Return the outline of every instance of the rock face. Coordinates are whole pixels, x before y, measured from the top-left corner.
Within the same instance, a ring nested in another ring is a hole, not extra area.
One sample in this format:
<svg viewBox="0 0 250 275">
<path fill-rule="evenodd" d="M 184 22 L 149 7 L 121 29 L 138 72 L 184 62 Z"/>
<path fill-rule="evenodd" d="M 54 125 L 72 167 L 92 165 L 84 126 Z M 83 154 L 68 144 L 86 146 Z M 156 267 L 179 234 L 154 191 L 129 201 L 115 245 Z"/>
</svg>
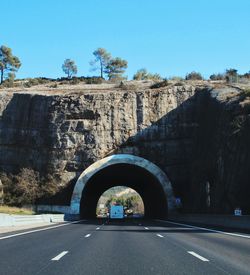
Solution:
<svg viewBox="0 0 250 275">
<path fill-rule="evenodd" d="M 58 178 L 58 184 L 72 188 L 77 178 L 89 165 L 102 158 L 115 153 L 128 153 L 143 157 L 153 162 L 166 172 L 172 183 L 176 197 L 181 197 L 186 211 L 201 212 L 231 212 L 234 207 L 239 206 L 243 208 L 245 212 L 250 212 L 250 205 L 248 201 L 250 172 L 249 127 L 249 108 L 242 106 L 239 93 L 236 89 L 227 89 L 218 90 L 207 88 L 197 88 L 186 85 L 159 89 L 140 91 L 108 91 L 58 95 L 45 95 L 18 93 L 14 94 L 0 93 L 0 171 L 16 173 L 21 167 L 29 167 L 43 174 L 51 174 Z M 54 203 L 69 204 L 71 193 L 65 191 L 65 195 L 54 199 Z M 233 99 L 226 99 L 230 94 L 234 95 Z"/>
</svg>

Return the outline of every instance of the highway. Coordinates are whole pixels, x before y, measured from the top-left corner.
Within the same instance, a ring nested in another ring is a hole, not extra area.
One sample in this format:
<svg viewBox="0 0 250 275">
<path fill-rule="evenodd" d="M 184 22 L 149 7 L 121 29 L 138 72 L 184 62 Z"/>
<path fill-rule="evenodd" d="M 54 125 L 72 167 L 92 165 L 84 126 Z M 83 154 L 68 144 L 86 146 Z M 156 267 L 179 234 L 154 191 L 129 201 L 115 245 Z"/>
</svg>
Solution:
<svg viewBox="0 0 250 275">
<path fill-rule="evenodd" d="M 199 228 L 167 222 L 152 220 L 131 219 L 126 221 L 113 221 L 103 220 L 83 221 L 29 233 L 25 231 L 20 234 L 0 234 L 0 275 L 15 275 L 58 274 L 62 275 L 67 274 L 120 274 L 190 274 L 250 274 L 250 234 L 229 235 L 214 231 L 207 231 Z"/>
</svg>

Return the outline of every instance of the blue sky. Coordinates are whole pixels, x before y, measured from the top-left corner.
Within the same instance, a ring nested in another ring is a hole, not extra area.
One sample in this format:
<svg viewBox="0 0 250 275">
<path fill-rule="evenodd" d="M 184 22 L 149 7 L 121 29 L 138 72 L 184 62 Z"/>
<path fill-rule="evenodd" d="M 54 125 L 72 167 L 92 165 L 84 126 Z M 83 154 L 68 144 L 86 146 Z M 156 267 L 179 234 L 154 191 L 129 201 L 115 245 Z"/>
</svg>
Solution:
<svg viewBox="0 0 250 275">
<path fill-rule="evenodd" d="M 66 58 L 74 59 L 78 67 L 78 76 L 96 74 L 90 71 L 89 61 L 93 58 L 92 52 L 99 47 L 105 47 L 114 57 L 118 56 L 128 60 L 128 68 L 126 73 L 130 79 L 137 70 L 144 67 L 153 73 L 159 73 L 164 77 L 177 76 L 185 76 L 187 72 L 195 70 L 200 72 L 206 77 L 213 73 L 224 72 L 226 68 L 237 68 L 241 74 L 250 71 L 250 0 L 138 0 L 45 0 L 41 1 L 27 0 L 9 0 L 1 2 L 1 18 L 0 45 L 7 45 L 13 49 L 13 53 L 21 59 L 22 66 L 17 74 L 18 78 L 42 76 L 47 77 L 59 77 L 63 76 L 61 65 Z"/>
</svg>

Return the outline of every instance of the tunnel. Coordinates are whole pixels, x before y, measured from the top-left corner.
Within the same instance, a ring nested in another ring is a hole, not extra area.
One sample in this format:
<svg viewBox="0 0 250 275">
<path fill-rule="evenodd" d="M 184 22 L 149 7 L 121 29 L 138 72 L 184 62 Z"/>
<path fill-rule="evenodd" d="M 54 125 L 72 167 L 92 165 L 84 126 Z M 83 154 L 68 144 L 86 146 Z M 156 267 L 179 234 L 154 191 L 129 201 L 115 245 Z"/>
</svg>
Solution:
<svg viewBox="0 0 250 275">
<path fill-rule="evenodd" d="M 71 204 L 71 213 L 80 215 L 81 218 L 86 218 L 91 219 L 96 217 L 96 206 L 101 195 L 107 190 L 116 186 L 126 186 L 135 190 L 141 197 L 144 204 L 144 218 L 167 218 L 169 210 L 173 210 L 174 206 L 174 198 L 171 183 L 163 171 L 159 167 L 145 159 L 136 156 L 122 154 L 124 155 L 114 155 L 101 160 L 95 163 L 85 170 L 79 178 L 76 184 L 72 195 Z"/>
</svg>

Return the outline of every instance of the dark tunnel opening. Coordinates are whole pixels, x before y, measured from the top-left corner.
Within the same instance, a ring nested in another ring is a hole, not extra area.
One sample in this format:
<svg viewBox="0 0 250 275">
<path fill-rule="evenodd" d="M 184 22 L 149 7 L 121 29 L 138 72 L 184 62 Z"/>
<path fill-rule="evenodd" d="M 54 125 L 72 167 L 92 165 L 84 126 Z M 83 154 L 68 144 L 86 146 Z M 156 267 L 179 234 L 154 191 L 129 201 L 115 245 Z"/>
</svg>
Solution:
<svg viewBox="0 0 250 275">
<path fill-rule="evenodd" d="M 167 218 L 168 208 L 166 195 L 161 184 L 154 175 L 153 175 L 145 169 L 136 165 L 126 164 L 114 164 L 100 170 L 89 179 L 82 192 L 80 207 L 80 214 L 81 218 L 96 218 L 96 206 L 101 195 L 107 190 L 116 186 L 126 186 L 135 190 L 142 198 L 144 205 L 144 214 L 145 218 Z"/>
</svg>

